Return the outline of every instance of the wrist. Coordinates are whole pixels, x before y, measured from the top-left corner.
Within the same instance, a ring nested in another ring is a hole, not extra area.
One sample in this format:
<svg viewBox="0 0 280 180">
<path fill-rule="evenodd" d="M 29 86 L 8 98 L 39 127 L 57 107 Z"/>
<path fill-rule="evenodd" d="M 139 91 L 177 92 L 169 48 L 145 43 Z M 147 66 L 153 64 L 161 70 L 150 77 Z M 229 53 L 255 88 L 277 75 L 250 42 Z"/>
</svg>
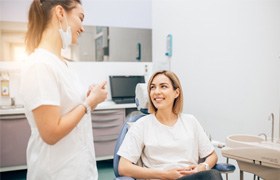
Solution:
<svg viewBox="0 0 280 180">
<path fill-rule="evenodd" d="M 205 162 L 199 164 L 203 165 L 205 170 L 209 170 L 210 168 L 209 164 Z"/>
<path fill-rule="evenodd" d="M 84 101 L 82 104 L 85 108 L 85 112 L 86 114 L 91 112 L 91 106 L 86 102 L 88 101 Z"/>
</svg>

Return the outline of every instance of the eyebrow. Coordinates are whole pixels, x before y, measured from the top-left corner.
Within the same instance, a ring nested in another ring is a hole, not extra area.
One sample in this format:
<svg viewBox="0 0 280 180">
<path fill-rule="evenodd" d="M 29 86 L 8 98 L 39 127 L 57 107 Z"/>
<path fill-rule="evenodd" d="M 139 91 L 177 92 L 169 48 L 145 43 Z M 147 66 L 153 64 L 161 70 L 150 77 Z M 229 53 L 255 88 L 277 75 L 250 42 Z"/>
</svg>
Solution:
<svg viewBox="0 0 280 180">
<path fill-rule="evenodd" d="M 158 85 L 169 85 L 171 84 L 167 83 L 163 82 L 165 83 L 161 83 Z M 156 84 L 152 83 L 151 86 Z"/>
</svg>

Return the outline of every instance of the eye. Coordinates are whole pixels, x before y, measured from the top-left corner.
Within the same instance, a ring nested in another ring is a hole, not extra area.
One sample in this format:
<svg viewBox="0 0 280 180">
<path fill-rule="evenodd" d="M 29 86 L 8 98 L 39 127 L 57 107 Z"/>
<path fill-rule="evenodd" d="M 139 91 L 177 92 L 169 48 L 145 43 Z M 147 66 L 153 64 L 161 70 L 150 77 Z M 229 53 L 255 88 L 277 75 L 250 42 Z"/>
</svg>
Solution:
<svg viewBox="0 0 280 180">
<path fill-rule="evenodd" d="M 165 89 L 169 87 L 167 85 L 163 85 L 162 84 L 161 88 Z"/>
<path fill-rule="evenodd" d="M 84 19 L 84 16 L 85 15 L 81 14 L 80 13 L 79 18 L 81 21 L 82 23 Z"/>
<path fill-rule="evenodd" d="M 156 89 L 155 88 L 155 86 L 150 86 L 150 90 Z"/>
</svg>

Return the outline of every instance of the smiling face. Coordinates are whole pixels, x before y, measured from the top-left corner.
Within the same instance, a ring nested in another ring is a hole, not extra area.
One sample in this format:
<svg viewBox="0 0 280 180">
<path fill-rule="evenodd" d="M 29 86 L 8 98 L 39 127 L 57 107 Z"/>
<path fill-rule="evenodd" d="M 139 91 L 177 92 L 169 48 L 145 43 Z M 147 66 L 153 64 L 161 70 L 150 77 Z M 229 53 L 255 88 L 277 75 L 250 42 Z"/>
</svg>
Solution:
<svg viewBox="0 0 280 180">
<path fill-rule="evenodd" d="M 84 19 L 84 11 L 81 5 L 82 4 L 77 4 L 75 8 L 70 11 L 67 17 L 67 19 L 68 23 L 71 28 L 72 32 L 72 44 L 76 44 L 78 42 L 78 38 L 81 33 L 84 32 L 84 28 L 82 24 L 82 23 Z"/>
<path fill-rule="evenodd" d="M 151 102 L 152 102 L 157 111 L 162 110 L 171 110 L 173 109 L 174 101 L 179 95 L 179 90 L 178 88 L 174 89 L 174 88 L 171 81 L 166 75 L 162 74 L 159 74 L 155 76 L 150 85 L 150 94 L 149 94 Z"/>
</svg>

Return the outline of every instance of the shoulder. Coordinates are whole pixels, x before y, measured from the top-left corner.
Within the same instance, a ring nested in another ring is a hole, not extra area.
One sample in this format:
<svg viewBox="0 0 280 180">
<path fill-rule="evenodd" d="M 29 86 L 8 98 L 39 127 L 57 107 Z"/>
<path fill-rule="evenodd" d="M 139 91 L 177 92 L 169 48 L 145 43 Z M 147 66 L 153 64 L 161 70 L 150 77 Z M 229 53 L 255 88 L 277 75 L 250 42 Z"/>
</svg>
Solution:
<svg viewBox="0 0 280 180">
<path fill-rule="evenodd" d="M 154 115 L 150 114 L 148 115 L 146 115 L 138 119 L 135 123 L 136 124 L 141 126 L 147 124 L 151 122 L 151 119 L 153 119 Z"/>
<path fill-rule="evenodd" d="M 199 126 L 199 122 L 198 121 L 194 115 L 190 114 L 181 113 L 180 116 L 182 120 L 185 124 L 196 126 Z"/>
<path fill-rule="evenodd" d="M 35 73 L 43 74 L 47 72 L 49 73 L 51 72 L 55 72 L 59 73 L 58 64 L 57 66 L 55 58 L 47 54 L 38 50 L 28 56 L 28 57 L 23 64 L 22 68 L 23 72 L 24 72 L 28 73 L 30 70 L 30 73 Z"/>
<path fill-rule="evenodd" d="M 183 119 L 181 120 L 187 121 L 196 122 L 197 120 L 194 115 L 190 114 L 181 113 L 179 116 Z"/>
<path fill-rule="evenodd" d="M 134 122 L 129 122 L 131 129 L 145 129 L 143 128 L 147 127 L 151 125 L 148 125 L 152 123 L 153 115 L 150 114 L 148 115 L 143 116 L 136 121 Z"/>
<path fill-rule="evenodd" d="M 28 57 L 25 61 L 23 65 L 24 68 L 42 68 L 51 67 L 52 65 L 51 61 L 45 56 L 38 52 L 35 52 L 28 56 Z"/>
</svg>

